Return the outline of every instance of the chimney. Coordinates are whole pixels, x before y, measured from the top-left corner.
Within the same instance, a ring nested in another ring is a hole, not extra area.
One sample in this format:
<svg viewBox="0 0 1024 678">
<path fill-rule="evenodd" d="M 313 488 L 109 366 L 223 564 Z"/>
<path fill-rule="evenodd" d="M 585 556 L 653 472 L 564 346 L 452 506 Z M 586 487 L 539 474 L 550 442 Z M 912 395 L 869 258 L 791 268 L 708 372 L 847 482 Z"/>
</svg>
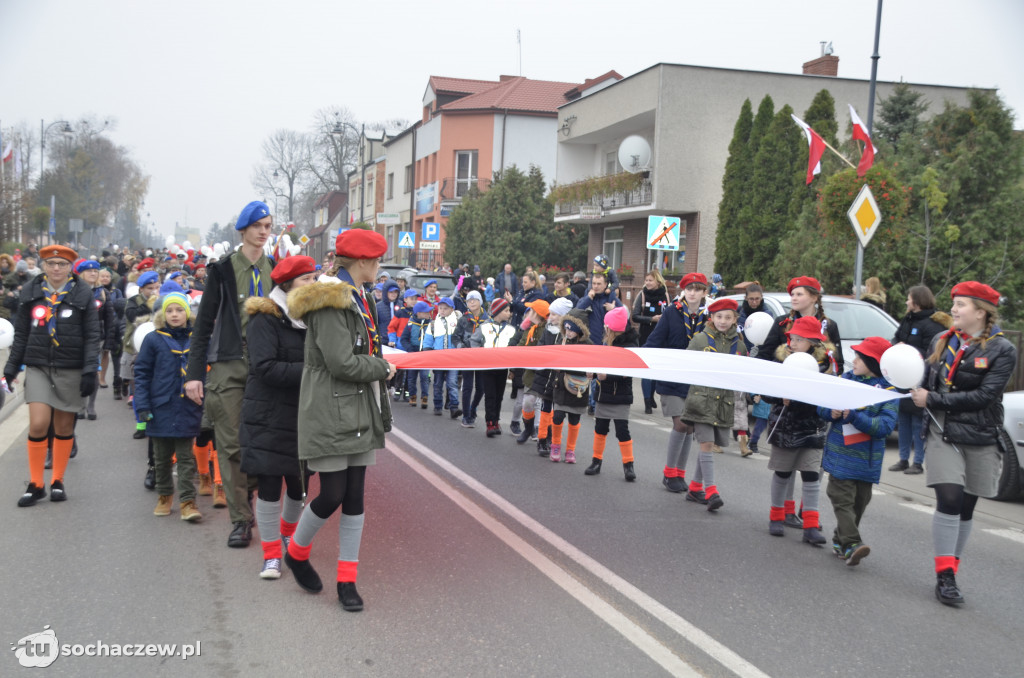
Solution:
<svg viewBox="0 0 1024 678">
<path fill-rule="evenodd" d="M 803 64 L 803 74 L 808 75 L 819 75 L 831 77 L 836 77 L 838 72 L 839 57 L 833 55 L 833 49 L 831 41 L 826 45 L 824 41 L 820 43 L 821 45 L 821 56 Z"/>
</svg>

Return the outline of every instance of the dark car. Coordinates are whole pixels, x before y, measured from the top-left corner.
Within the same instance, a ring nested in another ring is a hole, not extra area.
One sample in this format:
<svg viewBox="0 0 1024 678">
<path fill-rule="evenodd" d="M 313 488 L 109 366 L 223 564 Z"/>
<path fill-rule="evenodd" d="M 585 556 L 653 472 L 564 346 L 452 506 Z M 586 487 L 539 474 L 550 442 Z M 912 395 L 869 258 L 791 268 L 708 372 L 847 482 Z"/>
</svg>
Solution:
<svg viewBox="0 0 1024 678">
<path fill-rule="evenodd" d="M 427 282 L 434 279 L 437 283 L 439 296 L 453 296 L 459 278 L 450 274 L 423 272 L 423 271 L 406 276 L 407 284 L 421 293 L 423 292 Z"/>
</svg>

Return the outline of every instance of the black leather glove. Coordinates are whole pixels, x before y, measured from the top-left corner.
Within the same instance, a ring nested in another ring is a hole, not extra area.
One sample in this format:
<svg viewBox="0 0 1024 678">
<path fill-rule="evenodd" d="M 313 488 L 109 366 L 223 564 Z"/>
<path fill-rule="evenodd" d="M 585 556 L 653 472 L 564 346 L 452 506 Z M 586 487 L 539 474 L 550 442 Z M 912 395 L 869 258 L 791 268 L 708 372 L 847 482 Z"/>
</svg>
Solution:
<svg viewBox="0 0 1024 678">
<path fill-rule="evenodd" d="M 142 410 L 138 412 L 137 419 L 141 423 L 152 421 L 153 417 L 153 413 L 147 410 Z"/>
<path fill-rule="evenodd" d="M 82 397 L 87 397 L 95 393 L 97 386 L 97 377 L 96 372 L 89 372 L 82 375 L 80 385 L 80 393 Z"/>
</svg>

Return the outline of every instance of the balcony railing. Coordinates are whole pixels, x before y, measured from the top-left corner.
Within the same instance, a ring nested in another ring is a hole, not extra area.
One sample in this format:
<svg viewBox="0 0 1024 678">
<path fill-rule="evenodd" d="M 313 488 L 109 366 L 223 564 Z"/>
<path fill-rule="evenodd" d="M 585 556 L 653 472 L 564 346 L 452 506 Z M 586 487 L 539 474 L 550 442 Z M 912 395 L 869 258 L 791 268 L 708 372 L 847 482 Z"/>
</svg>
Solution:
<svg viewBox="0 0 1024 678">
<path fill-rule="evenodd" d="M 642 176 L 625 174 L 597 177 L 556 187 L 553 192 L 555 199 L 554 216 L 568 216 L 580 214 L 581 210 L 589 216 L 604 211 L 629 207 L 649 205 L 653 203 L 653 193 L 651 172 L 647 171 Z M 622 185 L 631 186 L 627 188 L 615 188 Z"/>
<path fill-rule="evenodd" d="M 461 201 L 464 196 L 474 188 L 484 191 L 490 187 L 490 180 L 475 177 L 465 178 L 461 178 L 449 177 L 442 180 L 440 192 L 440 199 L 443 201 Z"/>
</svg>

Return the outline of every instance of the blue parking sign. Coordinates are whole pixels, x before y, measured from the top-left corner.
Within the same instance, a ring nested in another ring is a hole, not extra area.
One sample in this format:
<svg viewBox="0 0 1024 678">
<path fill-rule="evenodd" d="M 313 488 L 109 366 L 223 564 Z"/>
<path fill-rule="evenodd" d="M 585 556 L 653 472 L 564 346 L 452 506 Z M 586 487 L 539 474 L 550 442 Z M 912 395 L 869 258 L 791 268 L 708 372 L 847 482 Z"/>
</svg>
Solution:
<svg viewBox="0 0 1024 678">
<path fill-rule="evenodd" d="M 439 241 L 440 237 L 440 224 L 435 222 L 422 222 L 422 236 L 421 240 L 426 241 Z"/>
</svg>

